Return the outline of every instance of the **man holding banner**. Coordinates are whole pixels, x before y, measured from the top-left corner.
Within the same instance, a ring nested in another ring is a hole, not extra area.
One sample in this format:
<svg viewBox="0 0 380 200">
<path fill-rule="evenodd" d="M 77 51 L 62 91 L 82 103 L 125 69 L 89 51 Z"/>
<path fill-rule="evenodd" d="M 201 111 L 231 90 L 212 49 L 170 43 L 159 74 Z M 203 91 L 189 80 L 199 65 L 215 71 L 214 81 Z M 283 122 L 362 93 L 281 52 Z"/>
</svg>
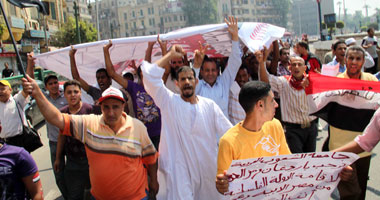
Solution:
<svg viewBox="0 0 380 200">
<path fill-rule="evenodd" d="M 346 97 L 345 101 L 350 100 L 351 107 L 341 106 L 340 101 L 332 105 L 326 106 L 328 114 L 329 132 L 330 135 L 329 140 L 329 149 L 336 149 L 353 140 L 356 136 L 361 135 L 364 128 L 368 123 L 372 114 L 368 117 L 369 113 L 364 110 L 359 109 L 355 109 L 355 99 L 347 99 L 349 94 L 345 94 L 341 97 Z M 359 155 L 362 157 L 352 165 L 355 171 L 353 180 L 340 182 L 338 186 L 341 199 L 365 199 L 365 195 L 367 184 L 371 155 L 367 153 Z M 359 46 L 352 46 L 347 49 L 345 57 L 346 69 L 344 73 L 338 75 L 337 77 L 349 79 L 355 79 L 371 81 L 378 81 L 376 77 L 370 73 L 362 72 L 362 68 L 365 61 L 365 50 Z M 365 124 L 364 127 L 357 127 L 358 122 L 363 122 L 359 124 Z"/>
<path fill-rule="evenodd" d="M 165 71 L 164 67 L 168 65 L 173 58 L 181 58 L 185 53 L 181 47 L 174 45 L 168 53 L 154 64 L 143 62 L 142 69 L 145 89 L 152 97 L 161 110 L 162 123 L 160 147 L 159 168 L 160 184 L 166 186 L 162 199 L 176 200 L 179 199 L 221 199 L 224 197 L 218 193 L 214 186 L 216 170 L 216 161 L 219 138 L 232 126 L 218 105 L 213 101 L 196 94 L 195 89 L 198 83 L 194 70 L 187 66 L 182 67 L 178 70 L 177 77 L 177 85 L 181 91 L 180 95 L 174 93 L 165 86 L 162 80 L 162 76 Z M 238 28 L 237 21 L 231 16 L 227 22 L 228 28 L 233 40 L 233 45 L 238 45 Z"/>
</svg>

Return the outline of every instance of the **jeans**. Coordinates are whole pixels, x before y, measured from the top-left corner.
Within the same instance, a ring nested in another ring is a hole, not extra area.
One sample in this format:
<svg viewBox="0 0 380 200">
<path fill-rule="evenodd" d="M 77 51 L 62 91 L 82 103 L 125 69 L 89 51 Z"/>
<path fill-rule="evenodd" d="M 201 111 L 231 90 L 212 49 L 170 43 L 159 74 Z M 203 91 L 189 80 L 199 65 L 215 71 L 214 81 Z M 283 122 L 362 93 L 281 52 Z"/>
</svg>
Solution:
<svg viewBox="0 0 380 200">
<path fill-rule="evenodd" d="M 91 187 L 89 175 L 89 172 L 87 159 L 80 160 L 78 159 L 73 160 L 69 158 L 69 156 L 65 157 L 67 158 L 66 164 L 64 172 L 64 179 L 66 184 L 67 194 L 67 200 L 79 200 L 86 199 L 85 196 L 87 196 L 86 192 L 87 193 Z"/>
<path fill-rule="evenodd" d="M 64 173 L 65 163 L 64 156 L 61 156 L 60 164 L 59 168 L 59 172 L 55 172 L 54 169 L 54 163 L 56 158 L 57 142 L 55 142 L 49 141 L 50 153 L 51 158 L 51 162 L 55 178 L 56 182 L 57 185 L 62 195 L 66 200 L 67 198 L 67 189 L 65 183 L 64 177 Z"/>
</svg>

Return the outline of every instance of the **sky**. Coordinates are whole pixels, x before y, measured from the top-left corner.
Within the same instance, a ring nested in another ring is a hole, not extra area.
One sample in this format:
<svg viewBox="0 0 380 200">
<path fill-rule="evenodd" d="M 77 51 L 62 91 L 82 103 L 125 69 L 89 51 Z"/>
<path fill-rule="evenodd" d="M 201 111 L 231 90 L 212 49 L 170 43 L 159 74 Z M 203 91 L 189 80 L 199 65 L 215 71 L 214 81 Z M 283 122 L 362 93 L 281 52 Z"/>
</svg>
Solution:
<svg viewBox="0 0 380 200">
<path fill-rule="evenodd" d="M 373 15 L 375 12 L 375 8 L 380 8 L 380 0 L 344 0 L 345 1 L 345 5 L 348 13 L 352 14 L 355 13 L 356 10 L 362 10 L 363 15 L 365 16 L 365 9 L 363 8 L 365 4 L 365 1 L 368 6 L 369 6 L 368 11 L 368 15 Z M 334 5 L 335 13 L 339 13 L 339 7 L 337 3 L 337 2 L 341 1 L 342 2 L 341 11 L 341 15 L 343 12 L 343 0 L 338 0 L 334 0 Z"/>
</svg>

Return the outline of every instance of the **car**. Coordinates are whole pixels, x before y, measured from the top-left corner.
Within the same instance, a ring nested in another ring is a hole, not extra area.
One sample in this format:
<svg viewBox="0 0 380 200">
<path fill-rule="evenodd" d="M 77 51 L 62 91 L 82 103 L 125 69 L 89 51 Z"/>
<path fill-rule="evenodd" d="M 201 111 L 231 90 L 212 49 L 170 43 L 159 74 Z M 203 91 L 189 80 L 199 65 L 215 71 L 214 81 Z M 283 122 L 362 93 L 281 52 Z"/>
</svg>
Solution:
<svg viewBox="0 0 380 200">
<path fill-rule="evenodd" d="M 29 103 L 25 106 L 25 114 L 26 118 L 32 126 L 36 126 L 44 122 L 44 118 L 39 109 L 35 100 L 31 96 L 31 99 Z M 47 92 L 45 90 L 45 86 L 43 82 L 39 80 L 36 80 L 40 88 L 43 92 Z"/>
</svg>

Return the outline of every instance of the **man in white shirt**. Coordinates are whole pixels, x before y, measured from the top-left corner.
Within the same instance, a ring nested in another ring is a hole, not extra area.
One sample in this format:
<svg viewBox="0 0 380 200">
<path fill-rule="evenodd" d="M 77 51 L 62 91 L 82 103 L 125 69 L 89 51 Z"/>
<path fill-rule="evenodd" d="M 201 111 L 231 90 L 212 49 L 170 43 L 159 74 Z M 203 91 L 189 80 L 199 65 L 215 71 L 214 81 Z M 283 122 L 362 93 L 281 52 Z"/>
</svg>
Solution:
<svg viewBox="0 0 380 200">
<path fill-rule="evenodd" d="M 378 44 L 377 38 L 374 34 L 374 29 L 372 28 L 370 28 L 367 30 L 368 36 L 364 37 L 361 45 L 372 57 L 375 63 L 376 64 L 372 67 L 364 70 L 367 72 L 374 74 L 379 70 L 377 70 L 378 62 L 378 55 L 376 50 L 380 48 Z"/>
<path fill-rule="evenodd" d="M 232 46 L 231 53 L 229 57 L 227 65 L 223 73 L 219 77 L 219 72 L 220 70 L 215 61 L 206 57 L 200 62 L 196 62 L 196 58 L 194 58 L 194 62 L 193 67 L 198 75 L 200 71 L 200 74 L 202 78 L 197 86 L 196 90 L 196 94 L 205 97 L 212 99 L 222 110 L 225 116 L 228 117 L 228 106 L 229 90 L 235 79 L 237 73 L 242 62 L 241 57 L 241 52 L 239 44 L 238 30 L 234 31 L 231 31 L 231 27 L 227 27 L 231 35 L 232 42 Z M 237 19 L 231 18 L 235 22 L 237 23 Z"/>
<path fill-rule="evenodd" d="M 26 121 L 25 117 L 24 110 L 25 105 L 29 102 L 28 94 L 23 90 L 19 92 L 13 96 L 11 95 L 12 89 L 10 83 L 6 80 L 0 80 L 0 124 L 1 128 L 0 133 L 0 139 L 5 141 L 10 144 L 13 136 L 14 137 L 21 134 L 23 130 L 23 121 L 26 126 Z M 20 118 L 20 115 L 23 117 L 23 119 Z"/>
<path fill-rule="evenodd" d="M 174 58 L 181 58 L 184 54 L 183 49 L 179 46 L 173 46 L 168 53 L 154 64 L 143 62 L 142 69 L 145 88 L 161 111 L 162 121 L 159 164 L 159 179 L 160 185 L 166 185 L 166 191 L 161 191 L 162 199 L 176 200 L 179 199 L 211 199 L 215 200 L 224 198 L 217 191 L 214 184 L 216 171 L 216 161 L 218 149 L 218 140 L 232 125 L 214 101 L 195 94 L 195 89 L 198 81 L 192 68 L 185 66 L 179 69 L 177 75 L 177 85 L 181 91 L 180 95 L 172 92 L 163 84 L 162 77 L 165 70 L 164 67 Z M 237 34 L 238 29 L 236 20 L 231 19 L 227 23 L 229 27 L 229 31 Z"/>
</svg>

